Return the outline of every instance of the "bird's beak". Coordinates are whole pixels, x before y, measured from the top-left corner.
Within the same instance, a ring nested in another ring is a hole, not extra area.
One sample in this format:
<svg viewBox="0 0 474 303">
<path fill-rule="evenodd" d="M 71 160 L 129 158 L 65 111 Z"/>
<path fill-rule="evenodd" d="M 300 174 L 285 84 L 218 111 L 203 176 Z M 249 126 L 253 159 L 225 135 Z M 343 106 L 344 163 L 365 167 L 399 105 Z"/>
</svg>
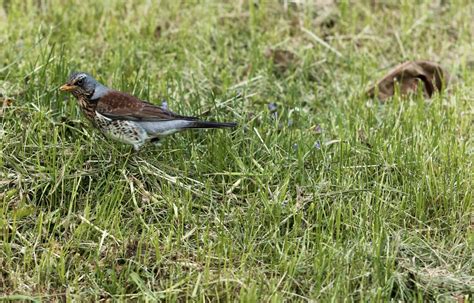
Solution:
<svg viewBox="0 0 474 303">
<path fill-rule="evenodd" d="M 67 92 L 70 91 L 74 90 L 76 87 L 77 86 L 73 85 L 67 83 L 63 85 L 58 89 L 61 91 Z"/>
</svg>

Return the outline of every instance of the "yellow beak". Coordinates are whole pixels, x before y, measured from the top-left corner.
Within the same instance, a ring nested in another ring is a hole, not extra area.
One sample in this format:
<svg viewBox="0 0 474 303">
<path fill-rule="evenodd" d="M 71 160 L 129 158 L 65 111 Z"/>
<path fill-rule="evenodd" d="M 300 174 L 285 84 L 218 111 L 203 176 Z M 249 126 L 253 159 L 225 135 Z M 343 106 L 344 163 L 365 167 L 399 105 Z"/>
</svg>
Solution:
<svg viewBox="0 0 474 303">
<path fill-rule="evenodd" d="M 61 91 L 67 92 L 70 91 L 74 90 L 76 87 L 75 85 L 66 84 L 62 85 L 59 89 Z"/>
</svg>

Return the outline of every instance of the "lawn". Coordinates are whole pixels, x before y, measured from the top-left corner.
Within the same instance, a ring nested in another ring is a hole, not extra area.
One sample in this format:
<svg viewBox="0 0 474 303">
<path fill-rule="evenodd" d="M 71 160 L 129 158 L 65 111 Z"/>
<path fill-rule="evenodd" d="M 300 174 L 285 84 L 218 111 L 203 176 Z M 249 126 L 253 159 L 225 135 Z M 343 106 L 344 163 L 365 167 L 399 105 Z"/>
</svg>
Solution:
<svg viewBox="0 0 474 303">
<path fill-rule="evenodd" d="M 59 301 L 133 300 L 278 302 L 283 301 L 440 301 L 469 302 L 474 294 L 474 216 L 473 212 L 474 148 L 474 4 L 470 1 L 307 1 L 297 5 L 286 1 L 184 1 L 2 0 L 0 7 L 0 92 L 2 101 L 0 139 L 0 299 Z M 159 105 L 165 101 L 172 111 L 215 121 L 239 122 L 235 130 L 188 131 L 166 139 L 161 147 L 146 145 L 138 154 L 129 146 L 107 140 L 84 119 L 74 98 L 58 90 L 72 71 L 87 71 L 103 83 Z M 421 91 L 407 96 L 398 93 L 384 102 L 367 98 L 365 91 L 393 67 L 406 60 L 430 60 L 440 63 L 453 77 L 449 88 L 426 99 Z"/>
</svg>

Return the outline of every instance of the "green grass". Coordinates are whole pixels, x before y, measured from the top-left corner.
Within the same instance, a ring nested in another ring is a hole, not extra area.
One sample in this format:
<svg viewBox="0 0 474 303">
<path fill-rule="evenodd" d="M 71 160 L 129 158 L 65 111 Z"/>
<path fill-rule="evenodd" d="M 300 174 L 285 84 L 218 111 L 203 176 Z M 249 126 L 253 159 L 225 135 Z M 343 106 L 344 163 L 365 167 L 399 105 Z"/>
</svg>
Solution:
<svg viewBox="0 0 474 303">
<path fill-rule="evenodd" d="M 387 301 L 470 300 L 474 291 L 473 138 L 474 65 L 473 61 L 474 7 L 471 1 L 407 1 L 379 4 L 369 1 L 342 2 L 325 7 L 311 4 L 296 7 L 275 1 L 103 1 L 3 1 L 0 10 L 0 84 L 21 92 L 10 107 L 3 109 L 0 156 L 0 299 L 31 300 L 113 299 L 223 301 Z M 182 133 L 166 140 L 161 149 L 148 144 L 139 154 L 131 153 L 131 147 L 105 140 L 81 115 L 74 98 L 57 90 L 72 70 L 87 71 L 106 84 L 159 104 L 165 98 L 173 111 L 189 115 L 205 114 L 206 119 L 239 122 L 238 129 Z M 365 99 L 362 92 L 395 64 L 410 59 L 429 59 L 441 62 L 457 79 L 450 92 L 425 100 L 420 96 L 396 97 L 383 104 Z M 278 68 L 263 54 L 270 47 L 293 51 L 297 57 L 285 68 Z M 266 106 L 276 102 L 279 114 L 275 120 Z M 301 26 L 328 43 L 330 49 L 313 39 Z"/>
</svg>

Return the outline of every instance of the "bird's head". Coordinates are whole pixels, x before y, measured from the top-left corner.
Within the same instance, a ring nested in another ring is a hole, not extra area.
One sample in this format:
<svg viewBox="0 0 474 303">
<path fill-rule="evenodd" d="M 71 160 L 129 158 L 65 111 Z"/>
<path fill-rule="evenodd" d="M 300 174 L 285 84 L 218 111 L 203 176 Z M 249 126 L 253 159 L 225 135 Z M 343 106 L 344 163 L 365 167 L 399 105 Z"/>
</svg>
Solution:
<svg viewBox="0 0 474 303">
<path fill-rule="evenodd" d="M 69 77 L 66 83 L 59 88 L 62 91 L 66 92 L 70 92 L 77 97 L 82 96 L 86 96 L 91 97 L 94 93 L 97 87 L 101 85 L 90 75 L 84 72 L 73 72 Z"/>
</svg>

